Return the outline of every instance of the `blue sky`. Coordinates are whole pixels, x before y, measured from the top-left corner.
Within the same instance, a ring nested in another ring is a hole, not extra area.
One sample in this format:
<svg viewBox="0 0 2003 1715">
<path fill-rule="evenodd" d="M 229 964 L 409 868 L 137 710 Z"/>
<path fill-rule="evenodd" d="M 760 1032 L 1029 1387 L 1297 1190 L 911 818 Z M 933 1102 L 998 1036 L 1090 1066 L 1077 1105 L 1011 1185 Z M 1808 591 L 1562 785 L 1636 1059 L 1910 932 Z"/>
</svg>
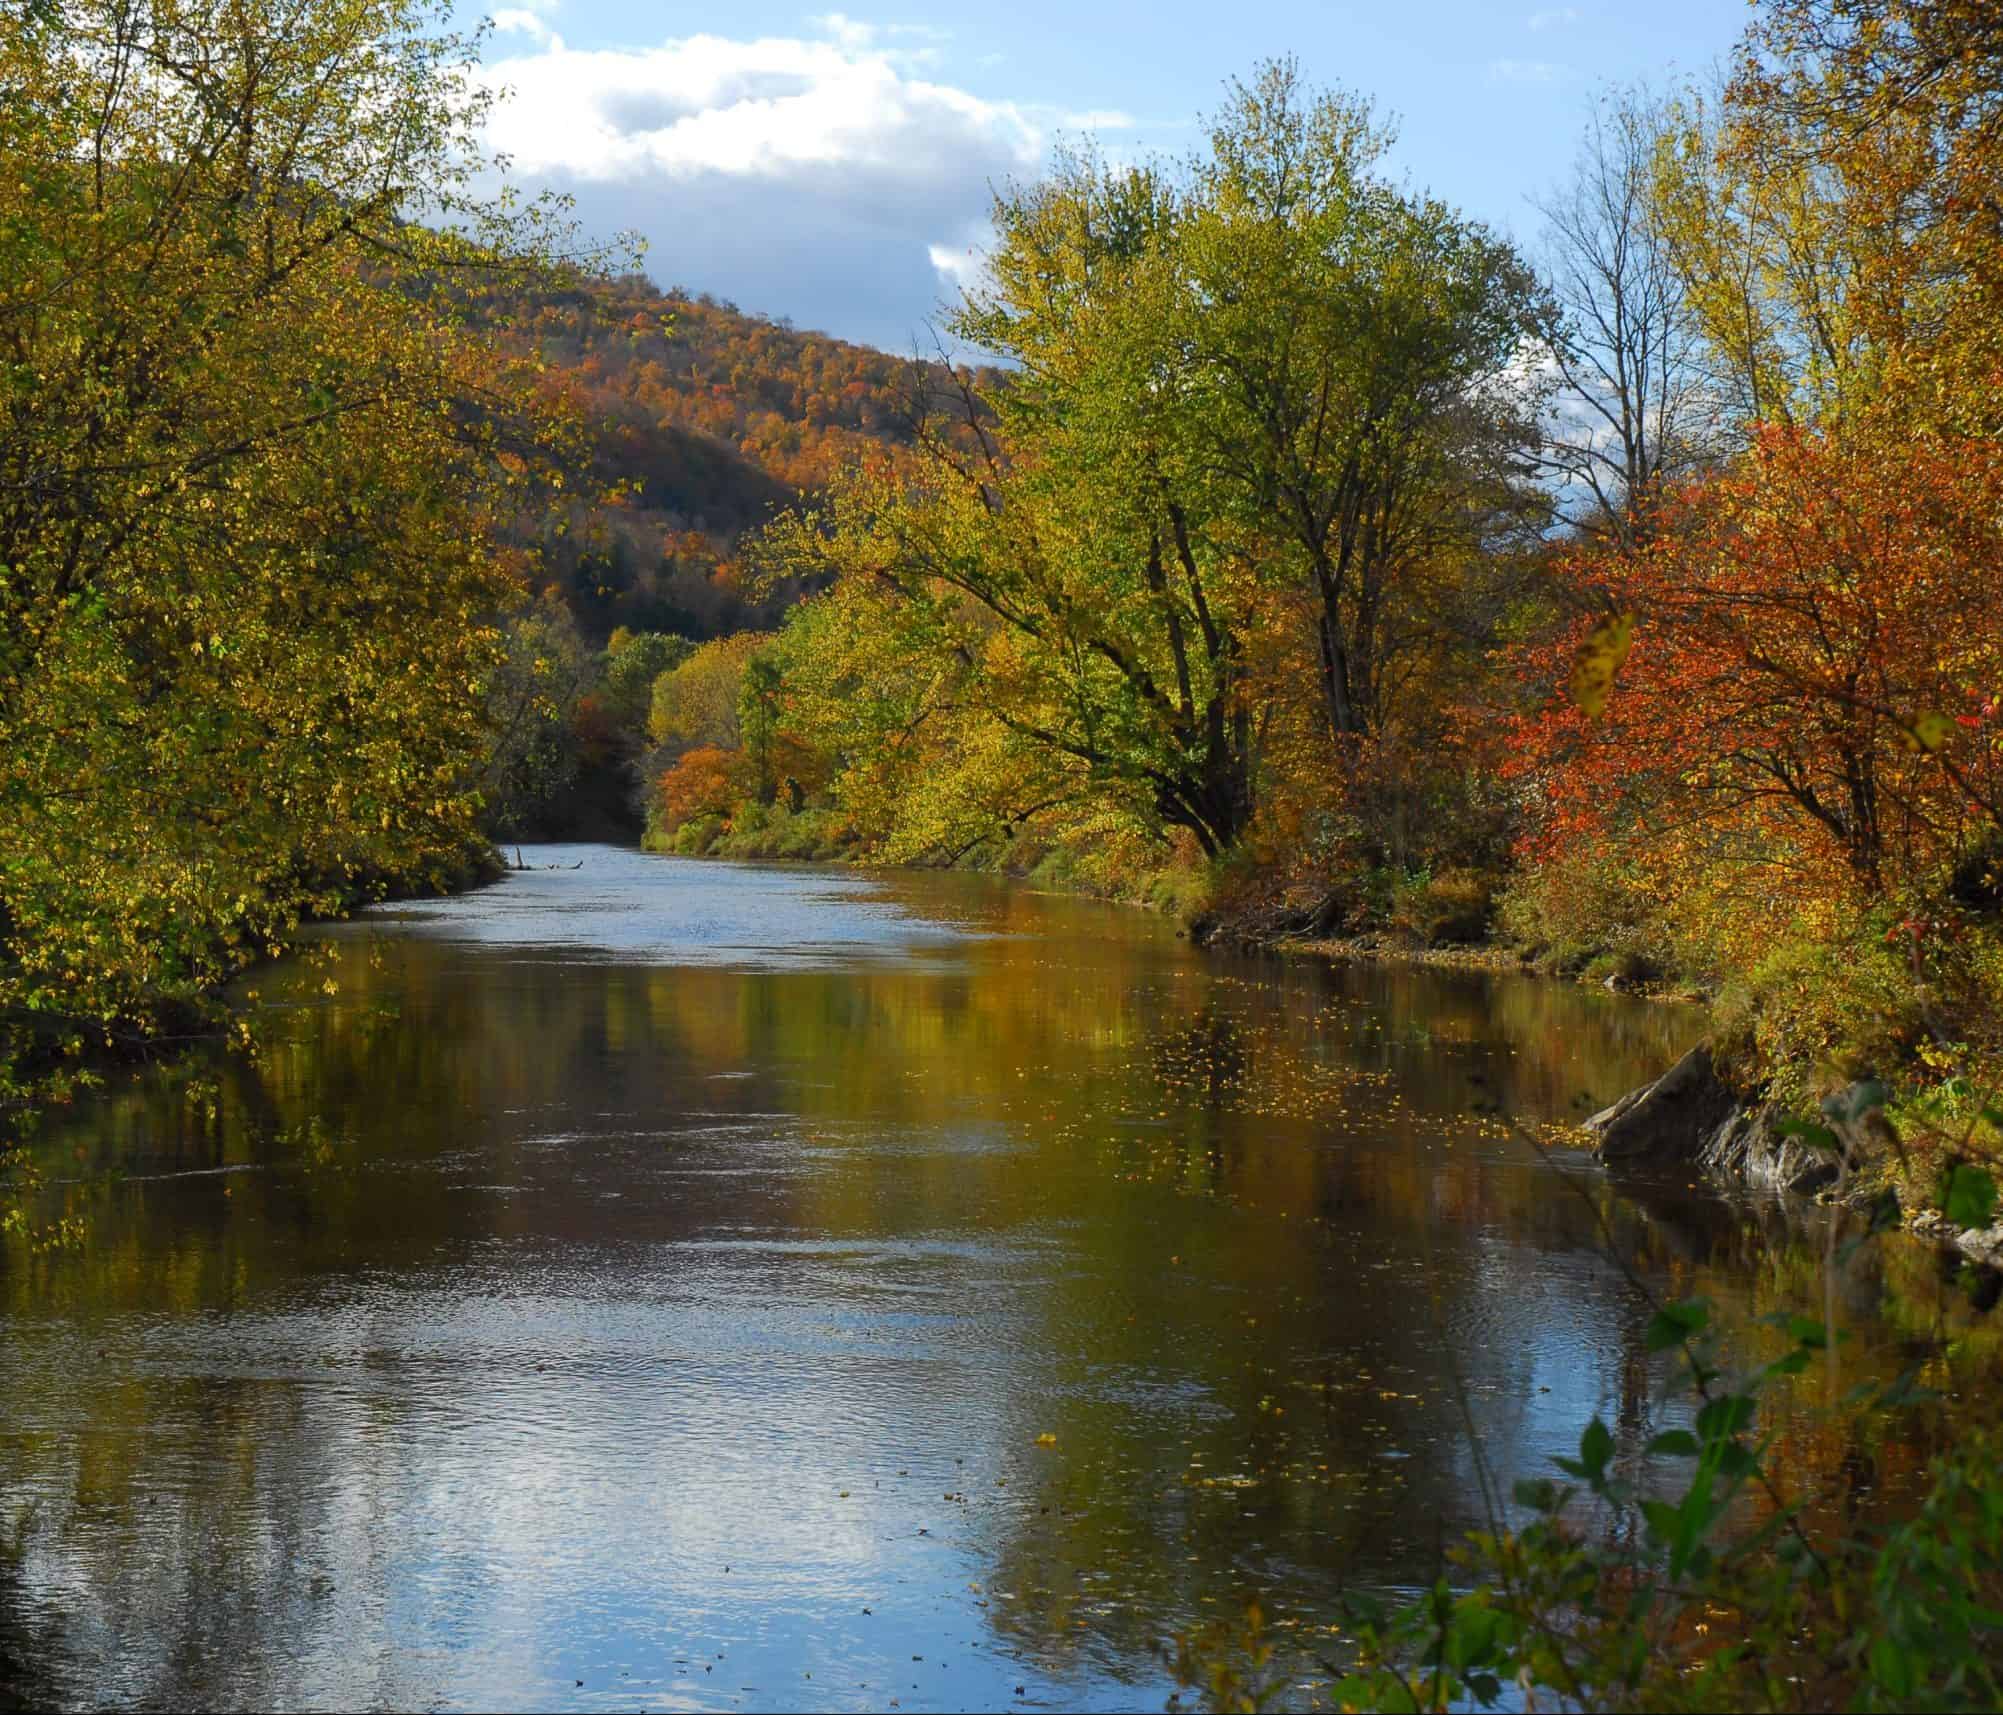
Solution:
<svg viewBox="0 0 2003 1715">
<path fill-rule="evenodd" d="M 1308 78 L 1365 92 L 1399 122 L 1395 171 L 1529 243 L 1538 223 L 1524 199 L 1563 176 L 1588 102 L 1603 85 L 1704 74 L 1726 55 L 1748 18 L 1746 0 L 1688 0 L 1670 9 L 1617 0 L 1492 5 L 1453 0 L 1326 4 L 1266 0 L 1150 5 L 1134 0 L 1017 0 L 1005 7 L 946 7 L 937 1 L 831 14 L 777 4 L 622 6 L 599 0 L 519 0 L 495 10 L 489 74 L 514 92 L 492 128 L 520 183 L 570 192 L 588 231 L 638 230 L 649 242 L 645 268 L 660 282 L 713 292 L 746 308 L 902 352 L 930 342 L 926 329 L 978 255 L 991 183 L 1033 175 L 1057 137 L 1091 131 L 1118 155 L 1190 151 L 1226 80 L 1279 53 L 1296 53 Z"/>
</svg>

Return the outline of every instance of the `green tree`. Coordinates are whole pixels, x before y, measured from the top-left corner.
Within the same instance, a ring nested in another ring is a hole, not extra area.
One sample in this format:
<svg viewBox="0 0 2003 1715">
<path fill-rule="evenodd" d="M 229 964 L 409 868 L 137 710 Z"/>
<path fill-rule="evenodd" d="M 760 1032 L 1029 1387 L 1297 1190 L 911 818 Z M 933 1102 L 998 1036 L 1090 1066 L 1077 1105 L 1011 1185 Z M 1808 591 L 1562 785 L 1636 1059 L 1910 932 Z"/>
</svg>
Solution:
<svg viewBox="0 0 2003 1715">
<path fill-rule="evenodd" d="M 687 660 L 696 647 L 689 639 L 670 632 L 634 631 L 621 627 L 613 631 L 600 662 L 599 691 L 608 715 L 621 733 L 642 737 L 645 733 L 654 682 L 663 674 Z"/>
<path fill-rule="evenodd" d="M 563 798 L 577 782 L 582 762 L 577 728 L 580 705 L 595 679 L 596 663 L 580 637 L 568 608 L 551 593 L 510 620 L 503 630 L 500 653 L 486 679 L 483 698 L 491 743 L 482 784 L 484 826 L 500 837 L 516 837 L 547 827 L 559 818 Z"/>
<path fill-rule="evenodd" d="M 992 284 L 956 317 L 955 333 L 1009 358 L 1018 368 L 1009 385 L 978 398 L 969 380 L 931 403 L 915 471 L 858 473 L 839 489 L 823 518 L 776 532 L 777 564 L 797 575 L 836 575 L 832 600 L 856 620 L 893 630 L 897 655 L 922 664 L 909 719 L 951 720 L 983 755 L 1037 759 L 1019 774 L 1017 801 L 1098 793 L 1154 827 L 1187 829 L 1207 853 L 1225 850 L 1247 825 L 1255 799 L 1257 722 L 1238 673 L 1254 565 L 1228 533 L 1186 451 L 1192 375 L 1175 339 L 1177 189 L 1151 171 L 1118 171 L 1078 155 L 1046 183 L 999 199 Z"/>
<path fill-rule="evenodd" d="M 1544 326 L 1545 309 L 1531 273 L 1509 246 L 1439 202 L 1396 188 L 1374 173 L 1391 136 L 1360 98 L 1306 88 L 1289 60 L 1237 85 L 1211 132 L 1208 157 L 1195 165 L 1176 237 L 1178 328 L 1187 343 L 1186 429 L 1192 467 L 1212 472 L 1227 512 L 1263 542 L 1268 571 L 1306 584 L 1313 602 L 1326 723 L 1339 741 L 1379 732 L 1396 687 L 1435 636 L 1433 571 L 1541 515 L 1544 503 L 1522 479 L 1534 434 L 1535 394 L 1518 372 L 1520 356 Z"/>
<path fill-rule="evenodd" d="M 331 908 L 362 885 L 437 881 L 470 849 L 482 732 L 477 691 L 518 586 L 491 548 L 490 522 L 518 499 L 550 421 L 520 379 L 460 329 L 469 293 L 504 267 L 533 268 L 550 257 L 550 210 L 471 198 L 484 103 L 472 53 L 424 0 L 260 0 L 204 9 L 115 0 L 35 0 L 0 10 L 0 856 L 0 1064 L 142 1030 L 164 1001 L 191 1001 L 306 912 Z"/>
</svg>

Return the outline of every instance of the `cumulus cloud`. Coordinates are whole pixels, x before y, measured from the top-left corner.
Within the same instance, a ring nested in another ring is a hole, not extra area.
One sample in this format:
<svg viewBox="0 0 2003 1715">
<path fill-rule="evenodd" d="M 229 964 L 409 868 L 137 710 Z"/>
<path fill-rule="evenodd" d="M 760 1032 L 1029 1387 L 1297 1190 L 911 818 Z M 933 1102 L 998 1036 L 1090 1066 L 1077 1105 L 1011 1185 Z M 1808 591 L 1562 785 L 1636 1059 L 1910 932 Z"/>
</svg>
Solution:
<svg viewBox="0 0 2003 1715">
<path fill-rule="evenodd" d="M 570 51 L 529 14 L 510 14 L 506 29 L 536 45 L 492 64 L 485 75 L 511 92 L 492 117 L 488 141 L 508 158 L 515 180 L 568 192 L 588 233 L 638 230 L 649 242 L 647 270 L 659 280 L 714 292 L 748 308 L 902 351 L 923 340 L 923 326 L 970 275 L 986 228 L 990 184 L 1036 171 L 1048 131 L 1066 120 L 1025 105 L 987 100 L 928 76 L 891 33 L 834 13 L 820 20 L 821 39 L 686 37 L 647 47 Z M 1124 115 L 1082 116 L 1107 129 Z"/>
<path fill-rule="evenodd" d="M 560 51 L 562 47 L 562 40 L 535 10 L 524 8 L 509 8 L 496 11 L 491 20 L 495 32 L 500 35 L 517 34 L 525 35 L 540 45 Z"/>
</svg>

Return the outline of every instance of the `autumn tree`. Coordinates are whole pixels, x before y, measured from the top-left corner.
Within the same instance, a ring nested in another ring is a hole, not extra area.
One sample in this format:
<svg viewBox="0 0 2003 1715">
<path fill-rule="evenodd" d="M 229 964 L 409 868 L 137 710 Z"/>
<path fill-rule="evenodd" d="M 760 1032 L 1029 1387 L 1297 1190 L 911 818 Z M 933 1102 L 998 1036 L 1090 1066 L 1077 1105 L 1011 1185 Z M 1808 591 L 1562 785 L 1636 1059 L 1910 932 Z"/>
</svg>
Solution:
<svg viewBox="0 0 2003 1715">
<path fill-rule="evenodd" d="M 1993 573 L 2003 554 L 2003 453 L 1991 442 L 1942 437 L 1845 436 L 1774 426 L 1732 470 L 1669 495 L 1661 528 L 1636 556 L 1581 556 L 1574 571 L 1613 593 L 1634 627 L 1612 684 L 1555 705 L 1524 728 L 1518 767 L 1547 803 L 1549 838 L 1643 841 L 1662 874 L 1687 876 L 1707 865 L 1784 874 L 1786 891 L 1870 899 L 1912 884 L 1937 886 L 1963 852 L 2003 832 L 2003 584 Z"/>
<path fill-rule="evenodd" d="M 1041 759 L 1022 784 L 1026 797 L 1100 794 L 1156 829 L 1185 829 L 1207 853 L 1231 846 L 1254 806 L 1258 715 L 1244 699 L 1239 665 L 1253 592 L 1253 561 L 1228 529 L 1187 442 L 1195 376 L 1177 337 L 1177 191 L 1157 174 L 1071 156 L 1048 182 L 999 198 L 991 283 L 957 317 L 954 331 L 1015 363 L 1009 384 L 982 398 L 967 376 L 922 419 L 922 460 L 900 471 L 884 464 L 839 486 L 824 517 L 773 536 L 774 565 L 837 580 L 829 601 L 893 631 L 899 652 L 921 662 L 921 708 L 936 721 L 948 711 L 992 735 L 977 750 L 1021 751 Z"/>
<path fill-rule="evenodd" d="M 544 209 L 474 199 L 483 103 L 472 53 L 421 0 L 273 0 L 193 10 L 113 0 L 36 0 L 0 10 L 0 530 L 0 1017 L 10 1051 L 72 1048 L 140 1027 L 159 1001 L 193 998 L 308 910 L 329 908 L 363 885 L 421 885 L 463 861 L 473 839 L 482 730 L 477 690 L 519 585 L 490 545 L 489 520 L 514 503 L 551 425 L 534 388 L 459 329 L 467 286 L 501 268 L 541 266 L 556 235 Z"/>
<path fill-rule="evenodd" d="M 2003 375 L 2003 212 L 1995 189 L 2003 174 L 2003 23 L 1987 0 L 1768 0 L 1740 51 L 1729 96 L 1728 146 L 1735 158 L 1840 185 L 1856 253 L 1848 302 L 1890 359 L 1901 409 L 1966 433 L 1997 433 L 1998 376 Z"/>
<path fill-rule="evenodd" d="M 702 744 L 734 751 L 742 742 L 739 715 L 740 691 L 747 664 L 766 637 L 757 633 L 742 633 L 706 642 L 656 676 L 650 694 L 648 732 L 655 744 L 677 750 Z"/>
<path fill-rule="evenodd" d="M 1830 425 L 1876 410 L 1896 411 L 1917 425 L 1993 433 L 1995 382 L 2003 356 L 1996 332 L 2003 299 L 2003 230 L 1992 190 L 2003 161 L 2003 128 L 1996 119 L 1998 52 L 1989 6 L 1910 4 L 1905 0 L 1775 0 L 1750 29 L 1727 85 L 1713 100 L 1685 99 L 1658 154 L 1655 204 L 1719 378 L 1731 388 L 1741 420 Z"/>
<path fill-rule="evenodd" d="M 1541 323 L 1536 282 L 1509 246 L 1440 202 L 1396 188 L 1375 170 L 1391 136 L 1359 98 L 1306 88 L 1292 62 L 1276 62 L 1249 85 L 1235 84 L 1191 177 L 1176 236 L 1176 325 L 1190 379 L 1183 428 L 1197 466 L 1213 474 L 1218 500 L 1260 544 L 1265 575 L 1300 580 L 1312 595 L 1325 720 L 1338 743 L 1380 731 L 1394 687 L 1437 634 L 1430 608 L 1442 564 L 1540 517 L 1543 503 L 1526 482 L 1535 407 L 1517 361 Z"/>
</svg>

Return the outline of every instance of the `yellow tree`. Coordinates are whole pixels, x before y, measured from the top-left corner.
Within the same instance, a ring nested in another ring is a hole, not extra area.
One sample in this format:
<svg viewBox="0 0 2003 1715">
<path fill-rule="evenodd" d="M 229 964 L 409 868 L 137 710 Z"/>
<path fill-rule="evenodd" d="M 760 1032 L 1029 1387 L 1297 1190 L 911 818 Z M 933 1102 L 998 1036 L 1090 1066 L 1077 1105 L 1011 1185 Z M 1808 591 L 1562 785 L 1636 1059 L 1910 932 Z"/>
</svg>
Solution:
<svg viewBox="0 0 2003 1715">
<path fill-rule="evenodd" d="M 556 231 L 546 207 L 481 206 L 468 195 L 483 104 L 470 54 L 424 0 L 36 0 L 0 11 L 0 829 L 0 1062 L 144 1029 L 163 1001 L 190 1001 L 305 912 L 329 908 L 364 884 L 422 885 L 467 852 L 482 735 L 476 699 L 498 612 L 519 598 L 487 528 L 520 483 L 546 417 L 529 380 L 510 375 L 460 328 L 468 289 L 502 265 L 535 265 Z"/>
</svg>

